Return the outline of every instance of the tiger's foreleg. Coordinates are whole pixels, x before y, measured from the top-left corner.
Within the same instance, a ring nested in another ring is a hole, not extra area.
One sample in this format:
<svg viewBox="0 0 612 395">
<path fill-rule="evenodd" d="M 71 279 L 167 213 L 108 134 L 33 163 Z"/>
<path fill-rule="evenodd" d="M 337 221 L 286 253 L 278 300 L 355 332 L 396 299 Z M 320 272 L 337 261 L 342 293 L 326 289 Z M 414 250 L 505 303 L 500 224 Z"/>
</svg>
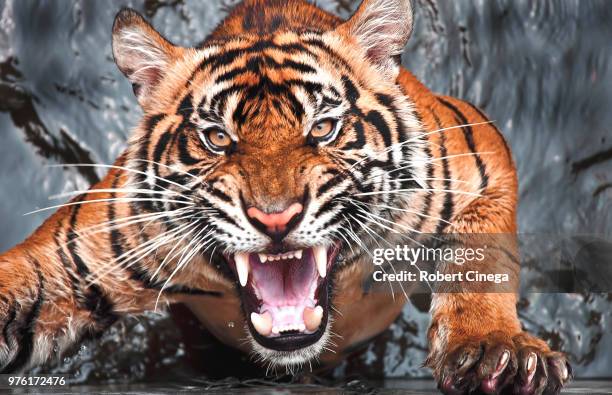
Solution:
<svg viewBox="0 0 612 395">
<path fill-rule="evenodd" d="M 90 195 L 62 208 L 50 218 L 24 242 L 0 256 L 0 373 L 18 372 L 61 356 L 65 351 L 85 337 L 99 334 L 124 315 L 133 315 L 164 306 L 169 302 L 168 292 L 164 292 L 159 299 L 160 289 L 148 286 L 145 277 L 149 273 L 145 267 L 125 264 L 116 255 L 124 256 L 131 251 L 141 251 L 142 245 L 135 243 L 131 247 L 126 244 L 125 238 L 113 238 L 107 228 L 115 223 L 110 216 L 113 207 L 115 214 L 120 212 L 120 206 L 112 207 L 105 203 L 95 203 L 96 199 L 107 198 L 109 195 Z M 109 188 L 108 179 L 95 188 Z M 118 247 L 125 249 L 124 255 L 117 252 Z M 121 227 L 125 235 L 128 228 Z M 92 231 L 101 227 L 102 231 Z M 137 267 L 142 272 L 135 272 Z"/>
<path fill-rule="evenodd" d="M 60 357 L 66 351 L 83 339 L 100 334 L 123 315 L 136 315 L 154 309 L 159 290 L 143 289 L 138 283 L 112 273 L 97 283 L 89 283 L 83 271 L 90 270 L 84 261 L 77 262 L 81 267 L 73 265 L 74 260 L 79 261 L 78 255 L 72 255 L 63 245 L 58 252 L 48 249 L 46 255 L 35 254 L 30 250 L 12 250 L 0 257 L 0 373 L 17 373 Z M 164 295 L 159 301 L 160 309 L 168 303 Z"/>
<path fill-rule="evenodd" d="M 51 259 L 44 260 L 26 252 L 13 250 L 0 258 L 0 327 L 2 331 L 0 337 L 0 371 L 4 373 L 16 373 L 34 365 L 41 364 L 64 351 L 88 333 L 95 333 L 101 331 L 117 319 L 117 315 L 110 310 L 104 295 L 89 291 L 72 289 L 70 275 L 61 269 L 61 265 Z"/>
<path fill-rule="evenodd" d="M 458 268 L 454 265 L 445 266 L 444 272 L 476 270 L 489 273 L 507 273 L 510 281 L 504 285 L 481 285 L 476 283 L 460 289 L 448 289 L 434 295 L 432 301 L 432 322 L 428 332 L 430 351 L 426 364 L 432 369 L 440 390 L 446 394 L 496 393 L 525 394 L 558 394 L 571 375 L 570 366 L 562 353 L 552 351 L 544 341 L 522 330 L 516 310 L 519 264 L 515 238 L 512 234 L 486 235 L 470 235 L 481 246 L 486 244 L 485 260 L 472 267 L 468 265 Z M 454 223 L 459 224 L 456 233 L 468 233 L 469 228 L 487 232 L 487 225 L 473 223 L 474 213 L 479 211 L 477 205 L 484 204 L 477 200 L 472 205 L 464 217 L 459 216 Z"/>
</svg>

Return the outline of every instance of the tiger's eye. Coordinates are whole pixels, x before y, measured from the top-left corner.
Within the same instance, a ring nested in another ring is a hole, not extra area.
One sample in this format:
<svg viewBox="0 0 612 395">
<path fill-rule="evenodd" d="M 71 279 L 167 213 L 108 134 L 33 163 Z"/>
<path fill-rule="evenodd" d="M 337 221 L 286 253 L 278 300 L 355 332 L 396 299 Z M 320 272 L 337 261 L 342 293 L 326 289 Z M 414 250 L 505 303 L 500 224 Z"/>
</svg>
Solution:
<svg viewBox="0 0 612 395">
<path fill-rule="evenodd" d="M 228 148 L 231 144 L 231 140 L 228 134 L 219 129 L 213 129 L 207 132 L 207 137 L 210 143 L 216 147 L 223 148 Z"/>
<path fill-rule="evenodd" d="M 335 128 L 336 121 L 331 119 L 326 119 L 318 122 L 313 126 L 310 132 L 311 136 L 315 138 L 323 138 L 333 132 Z"/>
</svg>

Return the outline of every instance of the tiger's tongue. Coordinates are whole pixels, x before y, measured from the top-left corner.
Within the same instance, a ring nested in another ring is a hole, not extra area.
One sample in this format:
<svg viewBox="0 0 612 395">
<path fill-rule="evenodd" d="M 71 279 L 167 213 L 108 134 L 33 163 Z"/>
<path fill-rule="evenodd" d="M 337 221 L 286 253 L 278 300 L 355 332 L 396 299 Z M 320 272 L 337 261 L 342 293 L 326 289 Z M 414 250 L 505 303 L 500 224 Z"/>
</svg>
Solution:
<svg viewBox="0 0 612 395">
<path fill-rule="evenodd" d="M 253 312 L 250 318 L 255 329 L 263 336 L 277 336 L 283 332 L 294 331 L 312 333 L 319 327 L 322 317 L 323 309 L 317 303 L 315 296 L 319 276 L 311 253 L 305 253 L 302 259 L 289 259 L 281 261 L 262 263 L 257 259 L 250 259 L 251 266 L 252 284 L 256 295 L 262 303 L 259 312 Z"/>
</svg>

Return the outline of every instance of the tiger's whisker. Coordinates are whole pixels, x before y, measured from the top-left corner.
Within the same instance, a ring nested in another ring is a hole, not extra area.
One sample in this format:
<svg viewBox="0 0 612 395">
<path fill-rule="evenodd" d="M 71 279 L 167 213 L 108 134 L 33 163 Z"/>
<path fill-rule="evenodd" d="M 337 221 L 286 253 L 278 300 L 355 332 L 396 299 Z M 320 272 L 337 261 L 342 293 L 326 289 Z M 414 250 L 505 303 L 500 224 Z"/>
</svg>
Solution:
<svg viewBox="0 0 612 395">
<path fill-rule="evenodd" d="M 421 247 L 425 248 L 425 245 L 408 236 L 404 235 L 407 238 L 412 242 L 420 246 Z M 371 219 L 365 218 L 362 216 L 364 219 L 384 228 L 385 226 L 380 224 L 375 221 Z M 387 261 L 394 271 L 395 273 L 395 268 L 391 262 Z M 420 267 L 415 262 L 414 265 L 419 271 L 421 271 Z M 427 282 L 428 286 L 432 291 L 433 289 L 430 284 L 428 280 Z M 402 290 L 404 290 L 402 284 L 400 283 Z M 405 296 L 407 297 L 407 296 L 404 291 Z M 373 233 L 376 234 L 376 232 Z M 354 217 L 353 218 L 356 220 Z M 398 225 L 400 224 L 395 224 Z"/>
<path fill-rule="evenodd" d="M 406 144 L 422 139 L 424 137 L 434 134 L 450 130 L 482 125 L 487 124 L 491 124 L 495 121 L 486 121 L 475 123 L 465 124 L 442 128 L 427 132 L 424 132 L 417 135 L 401 142 L 393 144 L 389 146 L 385 149 L 375 154 L 384 154 L 389 152 L 395 149 L 400 148 Z M 365 160 L 372 160 L 372 156 L 368 156 L 352 165 L 351 168 L 359 164 Z"/>
<path fill-rule="evenodd" d="M 126 268 L 130 267 L 142 258 L 146 257 L 149 253 L 167 243 L 179 237 L 178 234 L 179 234 L 187 229 L 196 223 L 188 223 L 178 227 L 178 228 L 161 233 L 155 237 L 142 244 L 140 244 L 124 253 L 106 264 L 108 270 L 101 275 L 92 276 L 92 280 L 88 284 L 92 284 L 99 281 L 109 273 L 122 267 Z M 132 261 L 136 257 L 140 258 L 136 261 Z"/>
<path fill-rule="evenodd" d="M 165 196 L 172 195 L 176 196 L 180 196 L 191 201 L 194 200 L 179 193 L 172 191 L 159 191 L 147 189 L 142 189 L 112 188 L 110 189 L 95 189 L 75 191 L 67 192 L 59 194 L 49 196 L 49 200 L 54 200 L 63 198 L 67 197 L 76 196 L 84 194 L 97 193 L 125 193 L 127 194 L 132 193 L 155 194 Z"/>
<path fill-rule="evenodd" d="M 130 216 L 108 221 L 81 229 L 75 229 L 76 237 L 73 238 L 65 242 L 58 246 L 57 251 L 78 241 L 89 236 L 111 230 L 118 229 L 143 221 L 147 221 L 152 217 L 159 217 L 154 219 L 160 219 L 167 216 L 179 215 L 180 211 L 188 209 L 188 206 L 164 213 L 152 213 Z M 110 227 L 108 226 L 113 223 L 119 223 Z M 140 217 L 142 219 L 135 220 Z M 133 220 L 133 223 L 129 222 Z"/>
<path fill-rule="evenodd" d="M 183 201 L 167 199 L 145 198 L 108 198 L 106 199 L 97 199 L 87 200 L 76 202 L 71 202 L 64 204 L 51 206 L 40 209 L 35 210 L 24 214 L 24 216 L 30 215 L 46 211 L 60 208 L 84 204 L 88 204 L 106 202 L 111 202 L 115 201 L 122 202 L 142 202 L 146 201 L 153 202 L 160 202 L 182 204 L 189 205 L 193 203 L 187 203 Z"/>
<path fill-rule="evenodd" d="M 472 182 L 458 179 L 448 178 L 447 178 L 446 178 L 424 177 L 426 178 L 409 178 L 391 179 L 394 181 L 398 182 L 415 181 L 419 180 L 428 181 L 450 181 L 456 183 L 468 184 L 472 184 Z"/>
<path fill-rule="evenodd" d="M 351 216 L 368 234 L 377 236 L 379 238 L 392 248 L 393 248 L 392 244 L 387 240 L 384 239 L 370 228 L 370 227 L 358 220 L 353 216 L 351 214 Z M 400 287 L 404 295 L 408 300 L 408 296 L 406 291 L 404 288 L 402 283 L 400 281 Z M 397 272 L 393 264 L 389 261 L 385 259 L 385 260 L 389 265 L 392 269 L 395 274 L 397 274 Z M 383 247 L 376 241 L 377 245 L 381 248 Z M 384 268 L 381 267 L 381 271 L 382 269 L 385 273 Z M 389 282 L 391 288 L 393 287 L 392 286 Z M 374 237 L 373 240 L 377 240 Z"/>
<path fill-rule="evenodd" d="M 352 254 L 355 254 L 355 252 L 352 247 L 351 243 L 348 242 L 348 241 L 342 232 L 342 229 L 336 229 L 332 230 L 332 233 L 338 234 L 341 238 L 342 237 L 351 251 Z M 345 219 L 345 221 L 348 221 L 344 215 L 343 216 Z"/>
<path fill-rule="evenodd" d="M 346 200 L 351 202 L 364 204 L 372 207 L 376 207 L 386 209 L 410 213 L 410 214 L 414 214 L 421 217 L 433 219 L 446 223 L 453 226 L 453 223 L 438 217 L 429 215 L 415 211 L 403 208 L 395 207 L 379 204 L 374 204 L 374 203 L 355 201 L 357 200 L 347 197 L 340 197 L 339 200 Z"/>
<path fill-rule="evenodd" d="M 179 231 L 167 231 L 150 240 L 127 251 L 120 257 L 106 264 L 95 271 L 92 275 L 89 284 L 100 281 L 102 279 L 111 272 L 119 269 L 123 267 L 128 268 L 165 244 L 179 237 L 178 234 L 182 229 L 177 230 Z"/>
<path fill-rule="evenodd" d="M 142 162 L 157 165 L 180 173 L 191 177 L 198 181 L 203 181 L 194 175 L 186 171 L 164 164 L 155 161 L 144 159 L 133 159 L 130 161 L 138 162 Z"/>
<path fill-rule="evenodd" d="M 90 236 L 96 234 L 115 230 L 139 223 L 161 219 L 165 217 L 171 217 L 175 215 L 181 215 L 181 212 L 189 208 L 185 207 L 171 212 L 142 214 L 134 216 L 130 216 L 109 221 L 82 229 L 76 229 L 77 238 Z M 69 243 L 74 241 L 77 239 L 72 239 Z"/>
<path fill-rule="evenodd" d="M 402 192 L 413 192 L 417 191 L 434 192 L 442 192 L 454 194 L 471 196 L 478 197 L 482 197 L 481 194 L 471 192 L 454 190 L 441 189 L 421 188 L 408 188 L 406 189 L 402 189 L 383 191 L 378 191 L 357 193 L 353 196 L 366 196 L 384 194 L 402 194 Z"/>
<path fill-rule="evenodd" d="M 155 304 L 154 310 L 156 311 L 160 299 L 163 292 L 174 277 L 184 266 L 190 262 L 193 257 L 204 245 L 200 244 L 197 248 L 193 248 L 187 255 L 183 255 L 190 249 L 192 245 L 201 243 L 202 239 L 208 237 L 213 231 L 209 231 L 205 236 L 199 236 L 207 229 L 205 227 L 195 235 L 193 240 L 183 249 L 184 252 L 175 268 L 171 274 L 166 280 L 162 286 L 158 294 Z"/>
<path fill-rule="evenodd" d="M 347 222 L 348 226 L 349 227 L 344 229 L 347 231 L 347 235 L 353 239 L 362 249 L 364 251 L 370 256 L 370 258 L 374 259 L 372 252 L 365 245 L 362 241 L 353 230 L 350 222 Z M 391 284 L 389 284 L 391 291 L 393 300 L 395 300 L 395 296 L 393 288 Z M 384 268 L 383 271 L 384 273 Z"/>
<path fill-rule="evenodd" d="M 162 177 L 155 175 L 150 175 L 144 172 L 126 167 L 113 165 L 95 164 L 51 164 L 45 166 L 48 167 L 94 167 L 98 167 L 102 168 L 123 170 L 137 174 L 143 175 L 147 177 L 152 177 L 158 180 L 163 181 L 168 183 L 179 187 L 189 191 L 190 189 L 180 184 Z"/>
<path fill-rule="evenodd" d="M 192 233 L 196 230 L 197 230 L 197 227 L 194 227 L 194 228 L 180 238 L 166 255 L 164 259 L 153 274 L 151 278 L 154 278 L 159 274 L 160 270 L 164 267 L 166 263 L 171 261 L 178 256 L 179 252 L 173 255 L 172 255 L 175 250 L 182 242 L 184 240 Z M 209 226 L 205 226 L 204 229 L 210 228 L 209 227 Z"/>
</svg>

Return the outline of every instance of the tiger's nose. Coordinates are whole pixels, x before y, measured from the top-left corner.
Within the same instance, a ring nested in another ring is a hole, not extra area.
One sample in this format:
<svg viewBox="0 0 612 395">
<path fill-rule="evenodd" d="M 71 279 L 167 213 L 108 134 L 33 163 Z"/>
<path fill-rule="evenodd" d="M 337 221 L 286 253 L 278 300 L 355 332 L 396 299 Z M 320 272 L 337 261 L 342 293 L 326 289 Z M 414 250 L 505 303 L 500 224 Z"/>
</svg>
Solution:
<svg viewBox="0 0 612 395">
<path fill-rule="evenodd" d="M 281 212 L 267 213 L 256 207 L 251 207 L 247 209 L 247 215 L 251 223 L 257 228 L 268 235 L 275 241 L 280 241 L 294 227 L 295 227 L 301 218 L 303 207 L 302 203 L 293 203 Z"/>
</svg>

